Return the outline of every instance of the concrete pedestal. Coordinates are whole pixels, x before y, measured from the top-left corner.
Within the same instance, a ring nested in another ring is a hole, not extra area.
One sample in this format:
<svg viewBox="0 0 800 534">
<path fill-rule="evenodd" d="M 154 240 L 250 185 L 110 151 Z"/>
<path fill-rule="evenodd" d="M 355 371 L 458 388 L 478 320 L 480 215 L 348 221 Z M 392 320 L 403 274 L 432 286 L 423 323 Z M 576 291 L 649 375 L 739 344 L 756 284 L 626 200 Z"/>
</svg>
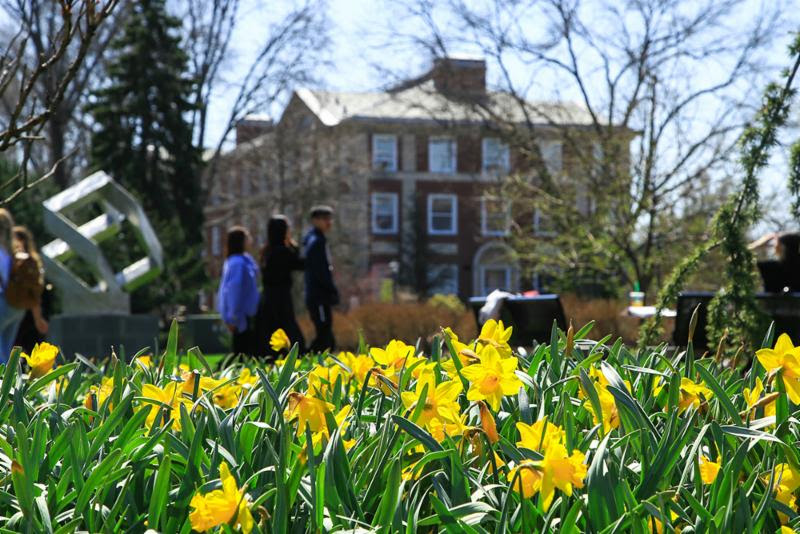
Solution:
<svg viewBox="0 0 800 534">
<path fill-rule="evenodd" d="M 230 351 L 229 334 L 219 315 L 209 314 L 187 315 L 180 323 L 179 328 L 181 343 L 186 348 L 197 346 L 203 354 L 226 354 Z"/>
<path fill-rule="evenodd" d="M 110 356 L 112 346 L 118 355 L 122 357 L 120 347 L 124 347 L 125 355 L 128 359 L 142 348 L 148 347 L 155 351 L 158 332 L 158 317 L 150 315 L 95 314 L 71 314 L 67 315 L 57 315 L 51 318 L 48 340 L 61 348 L 62 355 L 68 360 L 73 360 L 76 353 L 88 358 L 104 358 Z"/>
</svg>

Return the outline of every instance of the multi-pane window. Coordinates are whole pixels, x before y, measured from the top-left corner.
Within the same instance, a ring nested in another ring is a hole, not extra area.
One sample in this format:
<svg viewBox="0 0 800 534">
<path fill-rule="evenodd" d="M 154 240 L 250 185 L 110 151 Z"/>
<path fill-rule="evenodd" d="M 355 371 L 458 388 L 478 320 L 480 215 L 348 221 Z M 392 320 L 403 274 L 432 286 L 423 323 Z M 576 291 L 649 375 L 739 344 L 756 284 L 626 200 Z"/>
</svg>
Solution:
<svg viewBox="0 0 800 534">
<path fill-rule="evenodd" d="M 458 275 L 458 265 L 454 264 L 433 264 L 428 267 L 427 274 L 427 291 L 430 295 L 439 294 L 449 295 L 458 293 L 459 286 Z"/>
<path fill-rule="evenodd" d="M 432 194 L 428 196 L 428 232 L 432 235 L 455 235 L 457 232 L 457 196 L 450 194 Z"/>
<path fill-rule="evenodd" d="M 451 174 L 456 172 L 456 157 L 457 149 L 456 142 L 453 138 L 447 137 L 433 137 L 429 139 L 428 154 L 429 162 L 429 171 L 436 173 L 444 173 Z"/>
<path fill-rule="evenodd" d="M 398 231 L 398 195 L 395 193 L 372 193 L 372 232 L 375 234 L 396 234 Z"/>
<path fill-rule="evenodd" d="M 495 290 L 507 291 L 511 291 L 511 282 L 512 270 L 511 266 L 505 265 L 490 265 L 480 267 L 480 277 L 481 291 L 485 296 Z"/>
<path fill-rule="evenodd" d="M 549 174 L 554 175 L 559 175 L 563 168 L 563 143 L 559 140 L 543 140 L 539 142 L 539 147 L 544 164 Z"/>
<path fill-rule="evenodd" d="M 481 218 L 482 234 L 485 236 L 504 236 L 509 235 L 511 219 L 511 206 L 509 200 L 489 197 L 483 197 L 481 200 Z"/>
<path fill-rule="evenodd" d="M 372 136 L 372 165 L 373 169 L 393 172 L 397 171 L 397 136 L 390 134 L 376 134 Z"/>
<path fill-rule="evenodd" d="M 482 169 L 485 171 L 504 172 L 510 170 L 510 157 L 509 146 L 501 140 L 497 138 L 484 138 L 482 141 Z"/>
</svg>

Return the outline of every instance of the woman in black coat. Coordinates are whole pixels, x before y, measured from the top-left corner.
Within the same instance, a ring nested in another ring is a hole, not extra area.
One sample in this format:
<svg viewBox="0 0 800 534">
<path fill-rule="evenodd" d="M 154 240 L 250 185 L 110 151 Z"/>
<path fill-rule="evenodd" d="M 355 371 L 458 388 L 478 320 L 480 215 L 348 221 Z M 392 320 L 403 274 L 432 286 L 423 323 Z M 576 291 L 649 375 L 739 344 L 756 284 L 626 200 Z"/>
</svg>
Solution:
<svg viewBox="0 0 800 534">
<path fill-rule="evenodd" d="M 260 264 L 262 276 L 262 294 L 259 309 L 262 336 L 261 340 L 266 354 L 275 355 L 269 346 L 269 338 L 276 329 L 283 329 L 293 344 L 298 342 L 301 352 L 305 350 L 305 341 L 295 317 L 292 293 L 292 272 L 304 270 L 304 263 L 299 254 L 299 249 L 292 240 L 288 219 L 282 215 L 275 215 L 269 220 L 267 230 L 267 243 L 262 251 Z"/>
</svg>

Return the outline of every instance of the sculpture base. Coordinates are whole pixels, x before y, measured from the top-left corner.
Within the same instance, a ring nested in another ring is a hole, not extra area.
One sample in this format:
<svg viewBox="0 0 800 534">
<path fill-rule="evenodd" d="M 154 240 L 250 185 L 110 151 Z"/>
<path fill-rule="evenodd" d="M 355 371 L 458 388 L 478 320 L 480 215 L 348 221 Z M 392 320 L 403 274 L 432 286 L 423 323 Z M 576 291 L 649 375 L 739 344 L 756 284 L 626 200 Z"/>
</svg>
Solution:
<svg viewBox="0 0 800 534">
<path fill-rule="evenodd" d="M 209 314 L 199 314 L 195 315 L 188 315 L 181 321 L 180 326 L 181 341 L 183 346 L 188 348 L 196 346 L 200 349 L 203 354 L 227 354 L 230 350 L 230 345 L 229 341 L 230 335 L 221 319 L 219 315 Z"/>
<path fill-rule="evenodd" d="M 158 317 L 150 315 L 95 314 L 64 314 L 51 317 L 48 341 L 59 346 L 65 359 L 73 360 L 76 354 L 93 359 L 102 359 L 110 356 L 112 347 L 118 357 L 129 359 L 142 348 L 148 347 L 152 350 L 156 349 L 159 330 Z"/>
</svg>

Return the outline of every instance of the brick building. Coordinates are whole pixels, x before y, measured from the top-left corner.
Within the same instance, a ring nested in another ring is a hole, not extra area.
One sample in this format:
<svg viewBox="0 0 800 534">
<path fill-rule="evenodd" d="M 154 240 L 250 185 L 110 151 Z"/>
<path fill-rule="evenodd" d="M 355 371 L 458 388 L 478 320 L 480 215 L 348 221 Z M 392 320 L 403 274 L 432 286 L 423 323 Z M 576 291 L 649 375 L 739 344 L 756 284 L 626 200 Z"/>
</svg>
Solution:
<svg viewBox="0 0 800 534">
<path fill-rule="evenodd" d="M 511 201 L 497 197 L 498 180 L 510 172 L 526 172 L 531 158 L 508 147 L 508 125 L 522 125 L 535 133 L 540 156 L 550 175 L 569 180 L 569 172 L 577 172 L 575 143 L 564 143 L 564 132 L 590 132 L 591 118 L 583 107 L 565 102 L 524 102 L 506 93 L 486 91 L 486 62 L 478 59 L 440 58 L 426 75 L 385 92 L 351 93 L 296 89 L 277 124 L 254 116 L 238 126 L 236 147 L 219 159 L 213 180 L 205 185 L 209 198 L 206 209 L 206 258 L 211 277 L 220 275 L 225 229 L 234 223 L 248 226 L 259 244 L 264 242 L 266 222 L 272 213 L 282 212 L 294 219 L 298 234 L 305 224 L 304 215 L 310 205 L 325 202 L 335 206 L 337 223 L 331 240 L 339 284 L 348 295 L 366 298 L 377 293 L 382 281 L 391 276 L 421 294 L 450 293 L 465 298 L 499 288 L 514 291 L 537 285 L 535 274 L 522 272 L 507 241 L 512 223 L 539 233 L 546 229 L 536 215 L 516 218 Z M 598 150 L 588 136 L 584 145 L 586 154 Z M 591 205 L 587 193 L 576 201 Z"/>
</svg>

